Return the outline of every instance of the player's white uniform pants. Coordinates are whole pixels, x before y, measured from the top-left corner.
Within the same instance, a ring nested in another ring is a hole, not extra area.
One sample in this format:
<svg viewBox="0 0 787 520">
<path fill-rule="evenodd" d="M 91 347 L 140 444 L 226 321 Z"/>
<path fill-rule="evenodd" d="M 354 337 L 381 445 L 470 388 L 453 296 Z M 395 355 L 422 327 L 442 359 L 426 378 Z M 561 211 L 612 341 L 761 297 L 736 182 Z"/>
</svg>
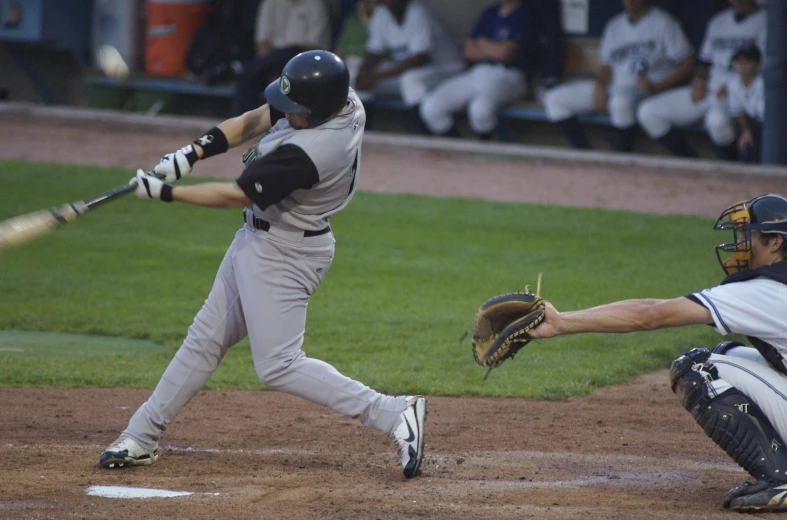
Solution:
<svg viewBox="0 0 787 520">
<path fill-rule="evenodd" d="M 460 72 L 464 66 L 460 63 L 443 65 L 430 65 L 405 71 L 398 76 L 383 79 L 374 85 L 371 91 L 356 91 L 356 93 L 363 102 L 371 101 L 376 96 L 399 96 L 408 107 L 413 107 L 419 104 L 426 94 L 444 80 Z M 382 68 L 391 67 L 390 62 L 379 66 Z"/>
<path fill-rule="evenodd" d="M 771 424 L 779 434 L 783 442 L 787 442 L 787 377 L 773 369 L 762 357 L 757 350 L 751 347 L 737 347 L 730 350 L 724 355 L 712 354 L 708 360 L 716 367 L 720 378 L 709 384 L 718 395 L 731 387 L 736 388 L 758 405 Z"/>
<path fill-rule="evenodd" d="M 469 124 L 474 132 L 481 134 L 493 131 L 498 121 L 497 113 L 501 107 L 524 96 L 526 89 L 525 73 L 520 69 L 506 67 L 500 64 L 477 64 L 465 72 L 444 81 L 424 98 L 420 107 L 420 116 L 431 132 L 441 134 L 447 133 L 454 123 L 453 114 L 467 106 Z"/>
<path fill-rule="evenodd" d="M 162 433 L 181 409 L 207 382 L 230 347 L 248 335 L 255 368 L 260 381 L 269 388 L 282 391 L 330 408 L 346 416 L 359 417 L 363 424 L 390 435 L 406 405 L 406 398 L 386 396 L 341 374 L 327 363 L 306 357 L 300 348 L 304 338 L 307 304 L 330 266 L 334 255 L 334 239 L 332 233 L 304 238 L 302 231 L 284 231 L 275 227 L 268 232 L 257 230 L 247 225 L 238 231 L 219 268 L 212 290 L 188 331 L 187 337 L 166 370 L 150 398 L 134 414 L 124 434 L 136 440 L 145 448 L 153 449 Z"/>
<path fill-rule="evenodd" d="M 666 135 L 670 130 L 672 126 L 684 127 L 692 125 L 704 119 L 704 125 L 709 135 L 714 143 L 721 146 L 729 145 L 735 140 L 736 134 L 734 124 L 729 112 L 726 98 L 721 100 L 711 93 L 698 103 L 693 103 L 691 99 L 691 87 L 687 86 L 670 90 L 650 97 L 639 105 L 637 112 L 637 119 L 640 125 L 652 139 L 658 139 Z"/>
<path fill-rule="evenodd" d="M 563 121 L 574 116 L 586 114 L 594 112 L 594 94 L 595 82 L 591 80 L 581 80 L 560 85 L 546 92 L 544 96 L 544 105 L 548 119 L 553 122 Z M 610 89 L 607 107 L 611 123 L 614 127 L 623 129 L 633 126 L 636 122 L 635 114 L 637 105 L 646 95 L 645 91 L 637 87 L 625 88 L 614 88 Z"/>
</svg>

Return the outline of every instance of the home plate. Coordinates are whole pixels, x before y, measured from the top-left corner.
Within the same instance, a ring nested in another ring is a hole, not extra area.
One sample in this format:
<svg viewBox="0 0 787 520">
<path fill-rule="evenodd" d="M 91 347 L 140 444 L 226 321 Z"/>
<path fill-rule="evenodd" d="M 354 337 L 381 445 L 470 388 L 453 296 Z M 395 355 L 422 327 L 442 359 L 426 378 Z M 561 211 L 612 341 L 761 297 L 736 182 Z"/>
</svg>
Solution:
<svg viewBox="0 0 787 520">
<path fill-rule="evenodd" d="M 192 492 L 180 491 L 174 491 L 162 489 L 140 488 L 117 486 L 90 486 L 85 493 L 91 496 L 97 496 L 111 498 L 122 498 L 126 499 L 145 498 L 170 498 L 194 495 Z"/>
</svg>

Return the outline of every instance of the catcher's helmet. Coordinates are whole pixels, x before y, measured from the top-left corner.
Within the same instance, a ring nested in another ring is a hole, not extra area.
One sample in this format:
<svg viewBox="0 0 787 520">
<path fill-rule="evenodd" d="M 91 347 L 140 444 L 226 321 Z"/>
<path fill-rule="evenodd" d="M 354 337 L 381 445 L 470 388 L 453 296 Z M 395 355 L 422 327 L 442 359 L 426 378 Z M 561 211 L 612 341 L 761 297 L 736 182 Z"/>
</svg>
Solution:
<svg viewBox="0 0 787 520">
<path fill-rule="evenodd" d="M 346 105 L 349 89 L 349 72 L 343 61 L 333 53 L 323 50 L 314 50 L 301 53 L 292 58 L 283 68 L 281 76 L 265 88 L 265 96 L 268 103 L 278 110 L 286 114 L 307 114 L 310 126 L 316 126 L 324 122 L 339 112 Z"/>
<path fill-rule="evenodd" d="M 726 273 L 730 274 L 749 268 L 749 262 L 751 254 L 751 231 L 759 231 L 766 234 L 775 233 L 784 235 L 787 241 L 787 197 L 776 194 L 763 194 L 735 204 L 726 209 L 721 215 L 714 226 L 714 230 L 733 230 L 734 236 L 734 241 L 716 246 L 717 257 Z"/>
</svg>

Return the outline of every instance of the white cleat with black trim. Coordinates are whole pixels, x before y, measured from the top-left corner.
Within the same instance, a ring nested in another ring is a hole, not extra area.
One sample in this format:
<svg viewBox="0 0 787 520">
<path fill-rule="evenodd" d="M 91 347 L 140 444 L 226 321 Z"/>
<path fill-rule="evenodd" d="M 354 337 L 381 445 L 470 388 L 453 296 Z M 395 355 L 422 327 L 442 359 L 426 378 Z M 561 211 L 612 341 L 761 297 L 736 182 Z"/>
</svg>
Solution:
<svg viewBox="0 0 787 520">
<path fill-rule="evenodd" d="M 424 427 L 426 412 L 426 399 L 422 396 L 412 396 L 407 398 L 408 407 L 401 414 L 402 421 L 394 431 L 392 436 L 399 446 L 404 476 L 409 479 L 418 475 L 424 455 Z"/>
<path fill-rule="evenodd" d="M 142 447 L 135 441 L 128 437 L 121 436 L 106 449 L 100 456 L 100 467 L 110 469 L 134 466 L 152 465 L 157 461 L 158 455 L 158 450 L 149 451 Z"/>
</svg>

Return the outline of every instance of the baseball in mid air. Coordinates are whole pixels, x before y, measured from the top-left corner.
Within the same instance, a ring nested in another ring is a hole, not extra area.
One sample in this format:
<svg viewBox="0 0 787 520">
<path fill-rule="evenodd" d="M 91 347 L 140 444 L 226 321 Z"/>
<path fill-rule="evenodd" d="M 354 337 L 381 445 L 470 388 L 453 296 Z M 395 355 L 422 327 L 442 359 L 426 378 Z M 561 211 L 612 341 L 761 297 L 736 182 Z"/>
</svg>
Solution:
<svg viewBox="0 0 787 520">
<path fill-rule="evenodd" d="M 128 66 L 117 48 L 111 45 L 106 44 L 99 48 L 96 56 L 98 65 L 102 72 L 109 78 L 120 80 L 126 79 L 129 75 L 130 71 Z"/>
</svg>

